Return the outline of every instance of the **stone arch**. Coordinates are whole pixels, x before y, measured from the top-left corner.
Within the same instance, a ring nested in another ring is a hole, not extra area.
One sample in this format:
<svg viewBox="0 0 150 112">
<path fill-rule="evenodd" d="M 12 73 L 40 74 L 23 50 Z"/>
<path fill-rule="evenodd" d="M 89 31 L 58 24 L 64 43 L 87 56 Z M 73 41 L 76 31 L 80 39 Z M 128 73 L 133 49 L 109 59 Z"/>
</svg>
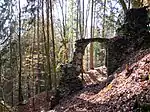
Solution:
<svg viewBox="0 0 150 112">
<path fill-rule="evenodd" d="M 89 39 L 83 39 L 77 40 L 75 46 L 75 50 L 74 54 L 73 59 L 70 63 L 65 64 L 61 66 L 61 76 L 62 74 L 60 81 L 59 88 L 58 86 L 57 92 L 59 97 L 63 97 L 66 94 L 70 94 L 83 88 L 83 84 L 80 78 L 78 77 L 82 71 L 82 61 L 85 49 L 88 44 L 92 42 L 98 42 L 108 44 L 109 40 L 110 39 L 100 38 L 93 38 Z"/>
<path fill-rule="evenodd" d="M 75 48 L 74 56 L 72 62 L 71 61 L 72 65 L 76 68 L 76 75 L 78 76 L 82 71 L 82 64 L 83 56 L 85 52 L 85 47 L 86 49 L 87 45 L 93 42 L 105 43 L 103 44 L 107 46 L 106 47 L 108 46 L 106 44 L 108 43 L 109 39 L 103 38 L 91 38 L 89 39 L 81 39 L 76 41 Z"/>
</svg>

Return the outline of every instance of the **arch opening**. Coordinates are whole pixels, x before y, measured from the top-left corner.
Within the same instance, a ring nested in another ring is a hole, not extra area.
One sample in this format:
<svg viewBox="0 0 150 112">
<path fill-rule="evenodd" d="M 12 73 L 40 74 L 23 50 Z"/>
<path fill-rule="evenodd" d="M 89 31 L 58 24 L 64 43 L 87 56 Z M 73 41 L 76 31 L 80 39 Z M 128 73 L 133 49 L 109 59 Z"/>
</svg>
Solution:
<svg viewBox="0 0 150 112">
<path fill-rule="evenodd" d="M 106 62 L 107 62 L 106 55 L 106 45 L 108 41 L 108 39 L 100 38 L 93 38 L 89 39 L 83 39 L 76 41 L 76 45 L 74 46 L 76 47 L 72 63 L 74 64 L 72 65 L 76 67 L 76 71 L 78 75 L 77 76 L 81 77 L 85 82 L 90 79 L 91 80 L 93 80 L 92 82 L 102 81 L 102 76 L 103 78 L 105 77 L 106 79 L 107 75 Z M 90 55 L 91 53 L 89 52 L 91 48 L 88 46 L 91 46 L 91 44 L 93 45 L 92 49 L 93 51 L 92 55 Z M 92 58 L 93 62 L 91 61 L 90 57 Z M 93 63 L 93 66 L 89 65 L 92 63 Z M 90 82 L 92 81 L 88 81 Z"/>
<path fill-rule="evenodd" d="M 83 67 L 84 71 L 87 71 L 91 69 L 97 68 L 103 66 L 107 66 L 105 65 L 106 57 L 106 50 L 103 46 L 102 43 L 96 42 L 92 42 L 88 44 L 85 49 L 83 57 Z M 92 63 L 90 59 L 91 57 L 89 56 L 92 56 L 93 60 L 92 58 L 93 62 L 93 64 L 94 65 L 90 66 L 90 63 Z M 91 49 L 91 44 L 93 44 L 92 47 Z"/>
<path fill-rule="evenodd" d="M 85 83 L 88 84 L 95 84 L 101 81 L 102 81 L 107 78 L 107 69 L 105 63 L 106 65 L 106 49 L 103 45 L 103 43 L 97 42 L 92 42 L 88 44 L 85 49 L 83 57 L 83 73 L 80 74 L 80 77 L 82 77 Z M 92 61 L 94 62 L 91 62 Z"/>
</svg>

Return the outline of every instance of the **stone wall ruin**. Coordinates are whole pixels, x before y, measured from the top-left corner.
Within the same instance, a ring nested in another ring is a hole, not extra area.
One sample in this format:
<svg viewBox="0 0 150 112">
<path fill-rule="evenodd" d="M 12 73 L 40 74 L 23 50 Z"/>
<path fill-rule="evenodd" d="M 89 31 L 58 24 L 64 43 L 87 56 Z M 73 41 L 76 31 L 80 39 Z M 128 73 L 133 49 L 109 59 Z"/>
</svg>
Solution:
<svg viewBox="0 0 150 112">
<path fill-rule="evenodd" d="M 150 34 L 148 29 L 149 19 L 147 14 L 148 12 L 146 7 L 143 8 L 135 9 L 131 9 L 126 12 L 126 15 L 124 24 L 117 30 L 118 36 L 115 37 L 110 39 L 102 38 L 101 38 L 81 39 L 76 41 L 75 48 L 74 56 L 72 61 L 68 64 L 62 65 L 61 70 L 61 74 L 62 76 L 60 80 L 60 83 L 57 89 L 56 94 L 57 101 L 58 101 L 62 98 L 77 91 L 82 89 L 83 87 L 82 81 L 81 81 L 78 76 L 82 71 L 82 62 L 85 49 L 88 44 L 92 42 L 97 42 L 104 43 L 105 48 L 107 53 L 106 58 L 106 62 L 107 72 L 108 76 L 113 74 L 116 70 L 124 64 L 129 64 L 130 62 L 130 58 L 133 58 L 132 55 L 141 49 L 146 49 L 150 47 Z"/>
</svg>

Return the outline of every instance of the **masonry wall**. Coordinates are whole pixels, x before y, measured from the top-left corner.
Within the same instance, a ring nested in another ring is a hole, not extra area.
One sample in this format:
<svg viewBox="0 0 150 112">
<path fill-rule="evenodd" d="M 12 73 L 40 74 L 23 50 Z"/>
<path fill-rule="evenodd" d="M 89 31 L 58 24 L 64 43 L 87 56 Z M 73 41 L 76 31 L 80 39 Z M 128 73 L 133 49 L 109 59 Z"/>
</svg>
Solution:
<svg viewBox="0 0 150 112">
<path fill-rule="evenodd" d="M 124 64 L 132 64 L 128 62 L 130 62 L 130 58 L 133 58 L 133 56 L 130 56 L 137 52 L 141 49 L 146 49 L 150 47 L 150 35 L 148 25 L 150 22 L 150 18 L 148 18 L 148 11 L 147 7 L 142 7 L 144 8 L 137 8 L 128 10 L 125 15 L 124 21 L 125 21 L 123 25 L 119 28 L 118 27 L 117 34 L 118 36 L 115 37 L 111 39 L 110 40 L 107 46 L 107 54 L 108 52 L 107 61 L 108 75 L 110 75 L 114 72 L 120 67 Z"/>
</svg>

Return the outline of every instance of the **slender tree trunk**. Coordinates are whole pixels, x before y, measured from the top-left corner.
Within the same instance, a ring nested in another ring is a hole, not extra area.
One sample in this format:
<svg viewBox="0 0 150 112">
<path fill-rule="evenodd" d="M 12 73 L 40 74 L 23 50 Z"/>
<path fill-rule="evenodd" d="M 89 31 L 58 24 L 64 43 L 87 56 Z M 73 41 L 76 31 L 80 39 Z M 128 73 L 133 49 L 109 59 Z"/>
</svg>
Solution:
<svg viewBox="0 0 150 112">
<path fill-rule="evenodd" d="M 102 38 L 105 38 L 105 26 L 106 12 L 106 8 L 107 0 L 104 0 L 103 14 L 103 18 L 102 29 Z M 101 43 L 101 49 L 105 49 L 104 44 L 105 43 Z M 106 63 L 105 60 L 106 62 L 105 58 L 102 62 L 102 64 L 105 64 Z"/>
<path fill-rule="evenodd" d="M 76 40 L 80 39 L 78 38 L 79 34 L 78 31 L 79 33 L 78 29 L 79 30 L 78 28 L 79 24 L 79 7 L 80 3 L 79 5 L 79 0 L 77 0 L 77 10 L 76 23 Z"/>
<path fill-rule="evenodd" d="M 90 69 L 94 69 L 93 58 L 93 43 L 91 43 L 90 46 Z M 91 30 L 90 28 L 91 32 L 90 30 L 91 34 L 91 38 L 93 38 L 93 11 L 94 5 L 94 1 L 92 0 L 91 13 Z"/>
<path fill-rule="evenodd" d="M 43 39 L 44 47 L 44 51 L 46 55 L 46 60 L 43 55 L 43 59 L 44 57 L 43 62 L 43 66 L 44 64 L 44 58 L 46 61 L 45 74 L 44 76 L 45 80 L 45 90 L 48 91 L 48 87 L 46 86 L 48 85 L 46 75 L 47 77 L 48 72 L 47 74 L 48 68 L 48 59 L 47 61 L 48 54 L 47 49 L 46 40 L 45 27 L 45 23 L 44 19 L 45 21 L 44 16 L 44 0 L 42 2 L 42 29 Z M 48 92 L 47 91 L 47 93 L 48 93 Z"/>
<path fill-rule="evenodd" d="M 81 0 L 79 0 L 79 4 L 78 2 L 79 7 L 78 11 L 79 15 L 79 29 L 80 35 L 80 39 L 83 38 L 82 35 L 82 22 L 81 9 Z"/>
<path fill-rule="evenodd" d="M 62 5 L 60 1 L 60 0 L 59 1 L 59 2 L 61 9 L 62 15 L 62 19 L 63 31 L 63 41 L 66 41 L 65 40 L 66 34 L 66 30 L 65 23 L 66 17 L 65 19 L 66 15 L 65 17 L 66 14 L 65 14 L 63 6 L 64 6 L 64 1 L 62 0 Z M 65 42 L 64 42 L 64 43 L 65 43 Z"/>
<path fill-rule="evenodd" d="M 72 0 L 71 7 L 72 5 L 71 10 L 72 16 L 71 14 L 72 18 L 71 23 L 72 24 L 71 35 L 72 33 L 71 38 L 73 44 L 74 39 L 74 35 L 73 31 L 75 31 L 73 29 L 74 25 L 73 27 L 74 21 L 74 12 L 73 8 L 74 10 L 74 5 L 73 0 Z M 74 47 L 72 43 L 71 45 L 71 59 L 73 58 L 73 54 L 74 50 L 73 52 Z"/>
<path fill-rule="evenodd" d="M 19 88 L 18 95 L 19 95 L 18 100 L 19 100 L 19 104 L 22 103 L 23 99 L 22 92 L 22 86 L 21 88 L 22 82 L 21 78 L 22 76 L 21 77 L 22 71 L 22 61 L 21 48 L 21 11 L 20 0 L 19 1 L 19 33 L 18 37 L 19 47 L 19 60 L 20 58 L 19 63 L 19 75 L 18 79 L 19 77 L 18 82 L 19 80 L 18 84 Z"/>
<path fill-rule="evenodd" d="M 87 33 L 87 24 L 89 15 L 90 5 L 90 0 L 88 0 L 88 2 L 86 12 L 86 17 L 85 15 L 86 19 L 85 17 L 86 21 L 85 19 L 85 24 L 84 27 L 85 25 L 84 30 L 84 39 L 86 37 Z M 87 55 L 85 56 L 87 56 L 86 60 L 87 68 L 86 70 L 88 71 L 89 67 L 89 48 L 87 46 L 87 52 L 86 50 Z"/>
<path fill-rule="evenodd" d="M 12 28 L 10 28 L 10 36 L 9 41 L 10 49 L 9 47 L 10 55 L 10 74 L 12 78 L 12 89 L 11 98 L 12 96 L 11 101 L 11 105 L 13 108 L 13 75 L 12 62 L 12 41 L 11 43 L 12 35 Z"/>
<path fill-rule="evenodd" d="M 31 92 L 30 83 L 31 78 L 30 80 L 31 76 L 31 70 L 32 66 L 31 68 L 32 64 L 30 60 L 28 68 L 29 70 L 28 74 L 29 73 L 27 77 L 27 94 L 28 92 L 27 96 L 28 94 L 28 100 L 31 96 Z M 29 56 L 32 57 L 32 50 L 33 49 L 29 48 Z M 32 46 L 31 45 L 31 47 L 32 47 Z"/>
<path fill-rule="evenodd" d="M 95 25 L 96 19 L 95 14 L 96 6 L 96 2 L 93 7 L 94 7 L 93 10 L 93 30 L 92 37 L 94 37 L 95 35 Z M 93 56 L 94 54 L 93 59 L 93 64 L 94 62 L 93 66 L 95 67 L 97 62 L 96 61 L 96 53 L 95 53 L 97 49 L 94 49 L 93 52 Z M 94 45 L 96 45 L 95 43 Z M 96 37 L 96 38 L 97 38 L 98 37 Z"/>
<path fill-rule="evenodd" d="M 83 12 L 82 17 L 82 38 L 85 38 L 83 37 L 84 33 L 84 0 L 83 0 L 82 5 L 82 14 Z"/>
<path fill-rule="evenodd" d="M 121 4 L 124 11 L 125 13 L 127 11 L 127 7 L 125 1 L 123 0 L 119 0 L 120 4 Z"/>
<path fill-rule="evenodd" d="M 34 55 L 34 50 L 35 44 L 36 30 L 36 16 L 34 13 L 34 34 L 32 42 L 32 59 L 31 57 L 32 61 L 32 78 L 33 82 L 32 80 L 33 85 L 32 86 L 32 91 L 33 95 L 32 98 L 33 96 L 32 101 L 32 105 L 34 111 L 35 109 L 35 105 L 34 101 L 35 97 L 34 99 L 35 91 L 35 77 L 34 64 L 34 59 L 33 61 Z M 35 2 L 34 3 L 35 5 Z"/>
<path fill-rule="evenodd" d="M 62 5 L 60 1 L 61 0 L 59 0 L 60 8 L 61 6 L 62 18 L 62 24 L 63 28 L 62 31 L 63 31 L 62 42 L 64 46 L 64 63 L 68 62 L 68 53 L 67 44 L 68 38 L 66 34 L 66 14 L 67 4 L 66 6 L 67 2 L 66 0 L 64 3 L 64 0 L 62 0 Z M 64 5 L 65 7 L 64 9 L 63 7 Z M 64 10 L 65 9 L 65 12 Z"/>
<path fill-rule="evenodd" d="M 90 5 L 90 0 L 89 0 L 87 5 L 86 14 L 86 18 L 84 31 L 84 39 L 86 37 L 87 29 L 87 24 L 89 15 Z"/>
<path fill-rule="evenodd" d="M 67 48 L 68 40 L 68 36 L 66 35 L 67 31 L 66 27 L 67 17 L 67 11 L 68 7 L 67 4 L 67 0 L 65 0 L 65 8 L 64 19 L 64 23 L 65 27 L 64 25 L 65 31 L 64 41 L 65 39 L 64 43 L 65 51 L 65 63 L 67 63 L 69 58 L 68 55 L 68 46 Z"/>
<path fill-rule="evenodd" d="M 38 58 L 37 66 L 36 79 L 36 94 L 40 93 L 40 81 L 39 83 L 40 79 L 39 80 L 40 77 L 40 66 L 39 65 L 40 59 L 39 54 L 40 56 L 40 48 L 39 47 L 40 43 L 39 39 L 40 41 L 39 27 L 39 23 L 40 19 L 39 15 L 40 1 L 38 0 L 38 4 L 37 13 L 37 54 L 38 52 L 37 56 L 38 55 L 37 59 Z"/>
<path fill-rule="evenodd" d="M 54 79 L 54 86 L 55 90 L 57 85 L 55 84 L 57 84 L 56 81 L 56 62 L 55 49 L 55 39 L 54 35 L 55 37 L 54 32 L 54 28 L 53 23 L 54 25 L 53 20 L 53 15 L 52 4 L 52 0 L 50 0 L 50 11 L 51 17 L 50 15 L 51 21 L 51 27 L 52 39 L 53 53 L 53 65 Z"/>
<path fill-rule="evenodd" d="M 28 77 L 27 75 L 27 88 L 28 92 L 27 90 L 28 94 L 28 98 L 32 97 L 31 96 L 30 91 L 30 82 L 29 84 L 30 77 L 30 73 Z"/>
<path fill-rule="evenodd" d="M 50 25 L 49 18 L 49 12 L 50 14 L 49 9 L 50 7 L 49 6 L 50 2 L 49 4 L 49 0 L 46 0 L 46 3 L 47 7 L 46 5 L 47 15 L 47 50 L 46 48 L 47 52 L 46 50 L 47 54 L 47 58 L 48 68 L 48 83 L 49 81 L 48 86 L 48 90 L 51 90 L 52 89 L 52 85 L 51 72 L 50 58 L 50 36 L 49 29 L 50 31 L 49 26 Z M 47 95 L 48 97 L 48 92 Z"/>
<path fill-rule="evenodd" d="M 105 19 L 106 15 L 105 17 L 106 13 L 106 2 L 108 1 L 104 0 L 104 5 L 103 10 L 104 8 L 103 13 L 103 17 L 102 30 L 102 38 L 105 38 Z"/>
<path fill-rule="evenodd" d="M 87 46 L 86 54 L 87 52 L 86 57 L 87 55 L 86 60 L 87 60 L 86 65 L 87 69 L 86 67 L 87 72 L 89 68 L 89 51 Z"/>
<path fill-rule="evenodd" d="M 128 0 L 128 9 L 130 9 L 131 4 L 131 0 Z"/>
</svg>

